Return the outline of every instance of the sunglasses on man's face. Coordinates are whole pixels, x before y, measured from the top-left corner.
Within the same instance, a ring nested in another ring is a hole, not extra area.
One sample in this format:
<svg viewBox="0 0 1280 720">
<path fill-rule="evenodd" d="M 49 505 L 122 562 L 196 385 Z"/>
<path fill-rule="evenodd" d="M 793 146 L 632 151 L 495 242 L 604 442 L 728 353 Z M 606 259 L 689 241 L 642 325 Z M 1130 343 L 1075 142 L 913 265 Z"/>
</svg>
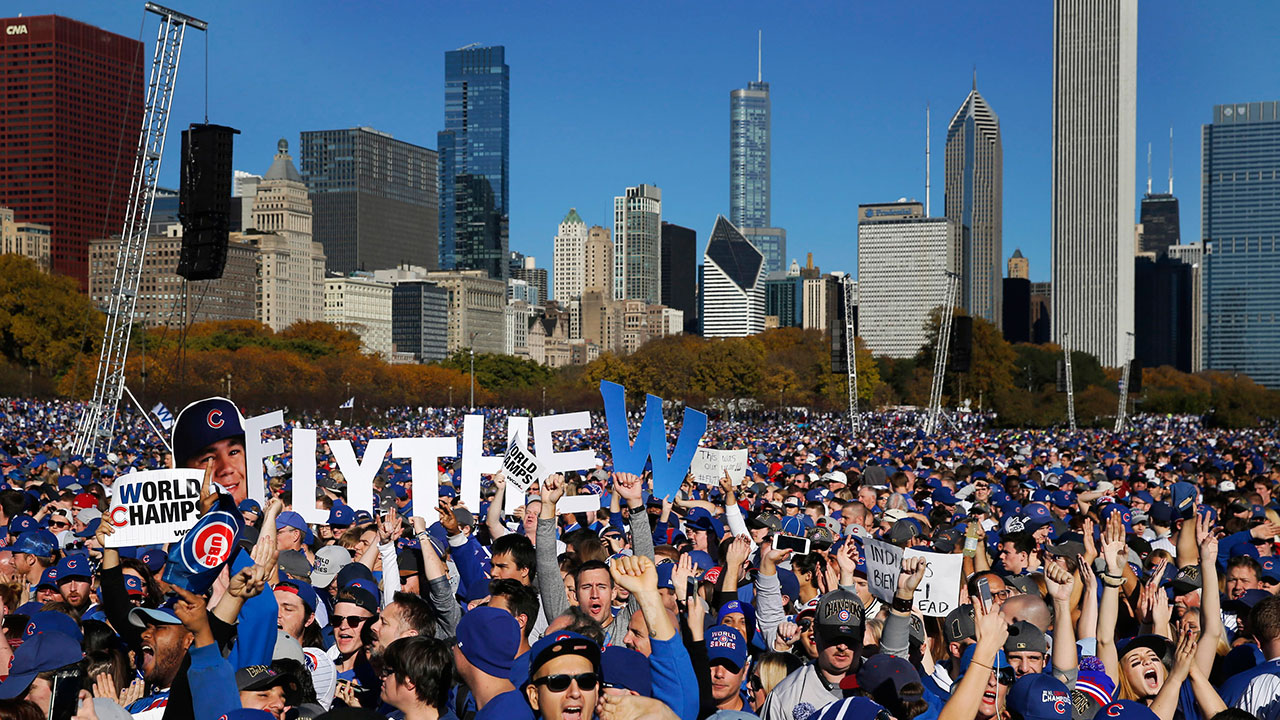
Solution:
<svg viewBox="0 0 1280 720">
<path fill-rule="evenodd" d="M 66 528 L 70 526 L 70 523 L 66 521 L 56 520 L 51 520 L 48 525 L 52 528 Z"/>
<path fill-rule="evenodd" d="M 373 619 L 373 617 L 353 616 L 346 616 L 332 615 L 331 618 L 333 627 L 336 628 L 342 627 L 344 624 L 352 628 L 360 627 L 364 623 Z"/>
<path fill-rule="evenodd" d="M 599 679 L 595 673 L 585 673 L 577 675 L 559 674 L 550 675 L 535 679 L 533 684 L 546 687 L 549 691 L 558 693 L 567 691 L 572 683 L 576 682 L 580 690 L 586 692 L 596 689 Z"/>
</svg>

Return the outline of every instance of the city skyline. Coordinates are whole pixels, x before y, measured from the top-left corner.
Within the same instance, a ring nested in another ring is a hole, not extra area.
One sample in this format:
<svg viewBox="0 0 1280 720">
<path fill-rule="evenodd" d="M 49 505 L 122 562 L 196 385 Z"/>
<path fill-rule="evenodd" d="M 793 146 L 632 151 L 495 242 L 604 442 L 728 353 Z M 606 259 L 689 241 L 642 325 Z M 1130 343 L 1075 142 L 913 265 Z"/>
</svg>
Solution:
<svg viewBox="0 0 1280 720">
<path fill-rule="evenodd" d="M 554 6 L 542 14 L 516 7 L 498 17 L 482 8 L 400 8 L 398 22 L 326 3 L 303 15 L 288 7 L 250 8 L 192 2 L 179 9 L 210 21 L 210 120 L 240 128 L 235 165 L 250 172 L 281 136 L 297 146 L 302 131 L 367 125 L 428 148 L 443 124 L 443 53 L 473 41 L 505 46 L 512 71 L 511 250 L 549 258 L 555 226 L 568 207 L 577 207 L 587 224 L 608 224 L 612 198 L 620 188 L 649 182 L 664 189 L 664 219 L 702 229 L 728 208 L 724 191 L 724 94 L 755 75 L 757 30 L 762 26 L 773 113 L 773 216 L 788 232 L 792 257 L 812 251 L 822 267 L 856 271 L 852 228 L 845 218 L 848 204 L 924 196 L 923 109 L 926 101 L 941 109 L 968 86 L 974 64 L 982 74 L 983 94 L 1000 111 L 1006 151 L 1005 248 L 1020 247 L 1030 261 L 1032 280 L 1049 278 L 1049 216 L 1052 7 L 1043 3 L 991 22 L 944 3 L 928 3 L 920 9 L 938 20 L 886 34 L 882 24 L 901 15 L 890 5 L 855 9 L 820 5 L 804 16 L 789 16 L 761 3 L 727 13 L 727 5 L 678 9 L 661 29 L 607 43 L 594 37 L 571 49 L 556 41 L 564 31 L 624 20 L 633 10 L 589 6 Z M 1267 18 L 1280 18 L 1280 10 L 1263 4 L 1209 8 L 1179 2 L 1147 7 L 1139 13 L 1137 142 L 1162 144 L 1171 124 L 1175 128 L 1174 169 L 1180 197 L 1199 194 L 1199 129 L 1218 102 L 1266 100 L 1280 71 L 1264 60 Z M 135 36 L 141 7 L 75 2 L 33 2 L 19 9 L 24 14 L 60 13 L 128 36 Z M 203 119 L 203 49 L 194 44 L 184 56 L 173 121 L 175 127 Z M 647 76 L 675 79 L 643 90 L 643 102 L 619 121 L 601 122 L 590 106 L 608 106 L 634 90 L 621 76 L 644 58 Z M 858 86 L 890 72 L 918 79 L 896 88 L 891 101 L 869 102 Z M 255 67 L 281 62 L 297 70 L 296 81 L 284 85 L 255 83 Z M 1183 241 L 1200 239 L 1199 207 L 1183 203 Z M 340 43 L 349 37 L 371 37 L 386 57 L 371 61 L 365 42 Z M 162 167 L 162 185 L 176 187 L 177 165 L 170 157 Z M 934 150 L 943 147 L 942 123 L 933 123 Z M 934 152 L 935 200 L 943 166 Z M 1133 188 L 1135 204 L 1146 178 L 1138 177 Z M 655 40 L 670 46 L 664 53 L 652 53 Z M 812 71 L 815 52 L 827 69 Z M 977 38 L 961 47 L 954 37 Z"/>
</svg>

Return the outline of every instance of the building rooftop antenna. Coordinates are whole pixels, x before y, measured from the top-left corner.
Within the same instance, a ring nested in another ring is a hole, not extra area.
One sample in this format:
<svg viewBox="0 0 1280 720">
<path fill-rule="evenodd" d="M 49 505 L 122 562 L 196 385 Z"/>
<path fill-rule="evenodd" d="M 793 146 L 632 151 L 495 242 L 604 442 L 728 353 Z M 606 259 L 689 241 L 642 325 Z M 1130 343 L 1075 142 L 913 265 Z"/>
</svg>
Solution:
<svg viewBox="0 0 1280 720">
<path fill-rule="evenodd" d="M 762 82 L 762 29 L 758 31 L 758 67 L 757 82 Z"/>
<path fill-rule="evenodd" d="M 931 217 L 930 203 L 931 195 L 931 175 L 930 110 L 929 103 L 926 103 L 926 201 L 925 205 L 926 217 Z"/>
<path fill-rule="evenodd" d="M 1173 164 L 1173 128 L 1171 125 L 1169 132 L 1169 155 L 1168 178 L 1168 184 L 1167 191 L 1169 195 L 1173 195 L 1173 174 L 1172 170 Z"/>
<path fill-rule="evenodd" d="M 1148 144 L 1147 161 L 1148 169 L 1146 189 L 1146 195 L 1149 197 L 1152 193 L 1152 172 L 1151 168 L 1152 146 L 1150 142 Z"/>
</svg>

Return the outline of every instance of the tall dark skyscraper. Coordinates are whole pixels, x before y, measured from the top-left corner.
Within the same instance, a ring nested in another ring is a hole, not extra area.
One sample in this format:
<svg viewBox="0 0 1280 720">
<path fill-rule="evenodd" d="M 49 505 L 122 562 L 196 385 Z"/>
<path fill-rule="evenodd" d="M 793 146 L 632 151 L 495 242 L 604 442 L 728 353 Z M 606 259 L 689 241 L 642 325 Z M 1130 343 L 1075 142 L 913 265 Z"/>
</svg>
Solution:
<svg viewBox="0 0 1280 720">
<path fill-rule="evenodd" d="M 437 152 L 395 139 L 391 135 L 366 127 L 337 130 L 306 131 L 301 134 L 301 175 L 306 182 L 313 209 L 313 238 L 324 246 L 328 270 L 346 273 L 357 270 L 389 269 L 405 263 L 436 269 L 438 239 Z"/>
<path fill-rule="evenodd" d="M 508 241 L 509 191 L 510 79 L 503 46 L 469 47 L 445 53 L 445 129 L 438 134 L 440 219 L 439 240 L 439 266 L 443 269 L 487 269 L 493 277 L 505 278 Z M 495 237 L 487 227 L 494 214 L 499 219 Z M 481 181 L 488 185 L 487 193 L 475 184 Z"/>
<path fill-rule="evenodd" d="M 1193 288 L 1193 267 L 1179 260 L 1165 256 L 1154 260 L 1142 256 L 1135 258 L 1135 315 L 1142 320 L 1135 325 L 1135 359 L 1145 367 L 1170 366 L 1184 372 L 1192 371 Z"/>
<path fill-rule="evenodd" d="M 143 45 L 138 41 L 66 17 L 49 15 L 0 19 L 0 139 L 0 206 L 10 207 L 19 221 L 51 226 L 51 263 L 53 271 L 72 276 L 87 290 L 89 240 L 118 234 L 122 231 L 144 108 Z"/>
<path fill-rule="evenodd" d="M 948 125 L 945 155 L 945 214 L 960 230 L 959 266 L 960 278 L 960 305 L 972 315 L 999 325 L 1003 322 L 1001 268 L 1003 260 L 1002 239 L 1002 194 L 1003 154 L 999 119 L 976 89 L 977 81 L 975 72 L 972 89 Z"/>
<path fill-rule="evenodd" d="M 663 221 L 661 225 L 661 304 L 684 312 L 684 329 L 686 333 L 693 333 L 697 327 L 697 239 L 695 230 Z"/>
<path fill-rule="evenodd" d="M 1140 221 L 1142 225 L 1141 245 L 1140 250 L 1144 252 L 1152 252 L 1160 256 L 1166 254 L 1168 247 L 1180 244 L 1180 234 L 1179 206 L 1177 198 L 1170 193 L 1162 194 L 1152 194 L 1148 192 L 1141 200 L 1140 211 Z"/>
<path fill-rule="evenodd" d="M 1280 388 L 1280 254 L 1280 186 L 1275 168 L 1280 167 L 1280 103 L 1271 101 L 1214 106 L 1212 124 L 1202 126 L 1202 232 L 1206 244 L 1202 272 L 1203 334 L 1203 367 L 1210 370 L 1237 371 L 1272 389 Z"/>
</svg>

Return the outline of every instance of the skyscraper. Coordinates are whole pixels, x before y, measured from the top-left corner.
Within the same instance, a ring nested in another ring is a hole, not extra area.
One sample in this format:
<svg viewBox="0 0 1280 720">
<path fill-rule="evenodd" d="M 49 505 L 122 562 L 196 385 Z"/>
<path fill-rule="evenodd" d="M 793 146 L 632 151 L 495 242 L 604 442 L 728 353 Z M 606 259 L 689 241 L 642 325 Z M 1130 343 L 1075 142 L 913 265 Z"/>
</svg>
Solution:
<svg viewBox="0 0 1280 720">
<path fill-rule="evenodd" d="M 281 139 L 271 165 L 258 187 L 254 200 L 251 220 L 255 233 L 245 232 L 242 237 L 257 248 L 258 270 L 257 302 L 258 320 L 278 332 L 299 321 L 318 321 L 323 319 L 325 257 L 323 247 L 312 239 L 313 213 L 306 186 L 289 153 L 287 140 Z"/>
<path fill-rule="evenodd" d="M 1269 101 L 1214 106 L 1213 121 L 1202 129 L 1202 225 L 1205 244 L 1201 281 L 1203 312 L 1203 365 L 1204 369 L 1241 372 L 1269 388 L 1280 388 L 1280 242 L 1280 189 L 1275 168 L 1280 167 L 1280 103 Z"/>
<path fill-rule="evenodd" d="M 1008 270 L 1007 275 L 1010 278 L 1029 280 L 1029 261 L 1021 252 L 1019 247 L 1010 258 L 1007 265 Z"/>
<path fill-rule="evenodd" d="M 661 305 L 683 312 L 683 331 L 690 334 L 696 330 L 697 312 L 697 239 L 695 230 L 663 221 L 661 225 Z"/>
<path fill-rule="evenodd" d="M 608 297 L 612 298 L 613 279 L 613 245 L 609 228 L 596 225 L 589 228 L 587 240 L 584 246 L 583 263 L 583 292 L 599 292 Z"/>
<path fill-rule="evenodd" d="M 1052 168 L 1052 335 L 1057 343 L 1069 332 L 1071 348 L 1093 354 L 1104 367 L 1123 364 L 1129 335 L 1134 329 L 1134 268 L 1133 261 L 1136 88 L 1137 0 L 1055 0 Z"/>
<path fill-rule="evenodd" d="M 445 53 L 445 130 L 438 132 L 440 221 L 439 234 L 439 266 L 443 269 L 483 269 L 492 272 L 494 248 L 501 247 L 499 255 L 505 269 L 509 205 L 509 68 L 505 63 L 505 49 L 501 46 L 469 47 Z M 497 236 L 486 226 L 493 221 L 492 214 L 497 216 Z M 461 237 L 465 227 L 470 227 L 470 236 Z M 490 272 L 492 277 L 507 277 Z"/>
<path fill-rule="evenodd" d="M 434 269 L 438 256 L 437 151 L 395 139 L 389 134 L 367 127 L 335 130 L 302 131 L 300 174 L 306 182 L 314 213 L 314 238 L 324 246 L 329 270 L 345 274 L 353 271 L 385 269 L 406 263 Z"/>
<path fill-rule="evenodd" d="M 729 221 L 765 256 L 766 272 L 782 271 L 786 256 L 786 233 L 784 229 L 772 227 L 771 200 L 771 107 L 769 83 L 762 81 L 762 53 L 758 57 L 757 80 L 749 83 L 745 89 L 734 89 L 730 95 L 730 202 Z"/>
<path fill-rule="evenodd" d="M 553 241 L 553 289 L 554 299 L 562 303 L 567 303 L 575 297 L 580 297 L 583 291 L 584 275 L 584 257 L 588 231 L 587 226 L 575 209 L 571 208 L 558 227 L 558 231 Z"/>
<path fill-rule="evenodd" d="M 624 195 L 614 198 L 614 248 L 613 299 L 635 299 L 658 305 L 661 301 L 661 189 L 655 186 L 646 184 L 627 188 Z"/>
<path fill-rule="evenodd" d="M 901 358 L 912 357 L 927 341 L 926 326 L 931 312 L 944 306 L 949 272 L 955 271 L 958 228 L 949 218 L 925 218 L 923 204 L 916 201 L 858 206 L 858 252 L 859 336 L 873 354 Z"/>
<path fill-rule="evenodd" d="M 85 289 L 88 282 L 88 250 L 90 240 L 122 232 L 144 106 L 143 43 L 63 16 L 46 15 L 0 19 L 0 97 L 4 98 L 0 126 L 0 206 L 11 208 L 25 222 L 51 226 L 52 270 L 76 278 Z"/>
<path fill-rule="evenodd" d="M 763 227 L 763 228 L 744 227 L 740 228 L 743 235 L 765 256 L 766 268 L 770 272 L 784 271 L 787 253 L 787 234 L 784 228 Z"/>
<path fill-rule="evenodd" d="M 702 269 L 701 315 L 703 337 L 741 337 L 763 332 L 766 306 L 764 257 L 723 215 L 718 217 L 706 249 Z"/>
<path fill-rule="evenodd" d="M 945 153 L 945 215 L 960 229 L 960 305 L 975 317 L 981 317 L 999 326 L 1003 322 L 1001 270 L 1002 250 L 1002 192 L 1003 156 L 999 118 L 976 90 L 976 72 L 972 89 L 949 123 Z"/>
</svg>

